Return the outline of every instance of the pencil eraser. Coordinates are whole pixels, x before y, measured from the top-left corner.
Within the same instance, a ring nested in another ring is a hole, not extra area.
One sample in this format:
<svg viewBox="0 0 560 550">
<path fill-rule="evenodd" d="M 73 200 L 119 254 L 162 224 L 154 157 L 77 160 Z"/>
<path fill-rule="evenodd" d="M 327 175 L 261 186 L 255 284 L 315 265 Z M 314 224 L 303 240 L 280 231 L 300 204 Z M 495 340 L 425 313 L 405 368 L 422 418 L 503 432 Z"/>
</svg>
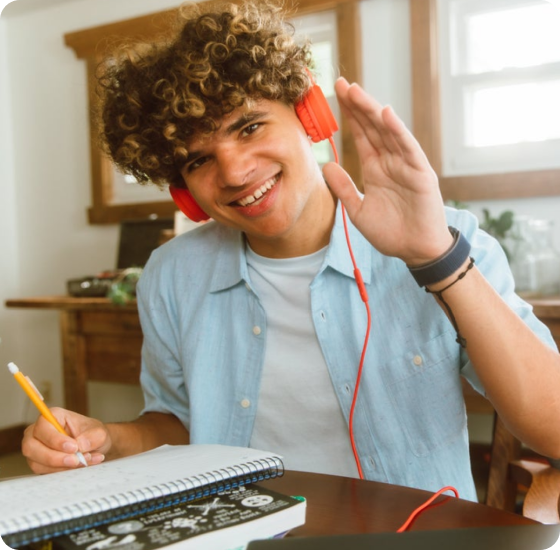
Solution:
<svg viewBox="0 0 560 550">
<path fill-rule="evenodd" d="M 9 362 L 7 366 L 10 371 L 13 374 L 17 374 L 15 373 L 19 372 L 19 369 L 13 362 Z"/>
</svg>

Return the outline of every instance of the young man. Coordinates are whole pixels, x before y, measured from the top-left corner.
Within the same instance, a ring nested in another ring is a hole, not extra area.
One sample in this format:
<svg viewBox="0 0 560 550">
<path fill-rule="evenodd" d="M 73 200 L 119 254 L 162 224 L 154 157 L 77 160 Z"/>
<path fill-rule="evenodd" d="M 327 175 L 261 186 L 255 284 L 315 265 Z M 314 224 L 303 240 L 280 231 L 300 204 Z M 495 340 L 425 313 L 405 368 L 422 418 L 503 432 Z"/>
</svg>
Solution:
<svg viewBox="0 0 560 550">
<path fill-rule="evenodd" d="M 335 90 L 361 156 L 364 193 L 360 195 L 341 166 L 330 163 L 321 171 L 312 154 L 310 140 L 294 108 L 310 88 L 308 46 L 297 46 L 277 7 L 247 3 L 240 5 L 184 9 L 182 30 L 170 45 L 134 50 L 109 63 L 101 81 L 104 88 L 103 137 L 113 161 L 140 180 L 187 188 L 199 207 L 215 221 L 171 241 L 153 253 L 138 287 L 138 303 L 144 335 L 141 381 L 147 405 L 137 421 L 110 425 L 59 408 L 54 412 L 76 438 L 63 437 L 41 418 L 26 431 L 22 449 L 34 471 L 41 473 L 79 466 L 73 453 L 79 448 L 91 463 L 137 453 L 165 443 L 220 443 L 273 449 L 284 456 L 287 468 L 357 476 L 359 464 L 365 478 L 435 490 L 453 484 L 463 498 L 476 499 L 469 463 L 467 425 L 460 380 L 461 374 L 487 395 L 510 429 L 529 445 L 546 456 L 560 457 L 560 357 L 547 330 L 514 293 L 514 283 L 500 244 L 478 229 L 476 219 L 467 212 L 444 208 L 436 176 L 416 141 L 390 107 L 383 107 L 358 86 L 339 78 Z M 373 319 L 356 407 L 351 411 L 358 366 L 368 326 L 363 300 L 367 298 Z M 344 232 L 342 203 L 348 211 L 350 240 L 369 298 L 359 291 Z M 348 428 L 351 414 L 358 461 L 354 461 Z"/>
</svg>

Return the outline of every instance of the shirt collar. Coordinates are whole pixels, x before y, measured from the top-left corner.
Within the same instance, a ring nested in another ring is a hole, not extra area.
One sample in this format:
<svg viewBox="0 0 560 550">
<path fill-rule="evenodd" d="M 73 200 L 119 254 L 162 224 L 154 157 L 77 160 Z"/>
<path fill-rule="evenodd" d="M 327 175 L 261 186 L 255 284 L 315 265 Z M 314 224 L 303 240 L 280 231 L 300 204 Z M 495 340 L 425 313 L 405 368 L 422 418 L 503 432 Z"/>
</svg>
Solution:
<svg viewBox="0 0 560 550">
<path fill-rule="evenodd" d="M 249 282 L 245 239 L 242 233 L 222 225 L 219 230 L 221 245 L 216 256 L 215 266 L 210 285 L 210 292 L 218 292 L 245 282 Z M 339 201 L 327 253 L 321 271 L 329 267 L 350 278 L 354 278 L 354 271 L 345 236 L 341 203 Z M 356 262 L 365 283 L 371 283 L 372 247 L 359 231 L 355 228 L 347 217 L 350 240 Z"/>
<path fill-rule="evenodd" d="M 242 282 L 249 280 L 247 263 L 245 252 L 245 241 L 243 233 L 221 225 L 218 231 L 220 246 L 217 252 L 214 264 L 214 269 L 210 283 L 210 292 L 218 292 L 232 287 Z"/>
<path fill-rule="evenodd" d="M 339 200 L 337 208 L 334 227 L 331 233 L 331 238 L 325 261 L 323 268 L 329 267 L 350 278 L 354 278 L 354 268 L 348 248 L 344 227 L 343 212 L 342 206 Z M 361 273 L 365 283 L 371 283 L 372 259 L 372 255 L 373 247 L 353 225 L 346 214 L 350 242 L 357 266 Z"/>
</svg>

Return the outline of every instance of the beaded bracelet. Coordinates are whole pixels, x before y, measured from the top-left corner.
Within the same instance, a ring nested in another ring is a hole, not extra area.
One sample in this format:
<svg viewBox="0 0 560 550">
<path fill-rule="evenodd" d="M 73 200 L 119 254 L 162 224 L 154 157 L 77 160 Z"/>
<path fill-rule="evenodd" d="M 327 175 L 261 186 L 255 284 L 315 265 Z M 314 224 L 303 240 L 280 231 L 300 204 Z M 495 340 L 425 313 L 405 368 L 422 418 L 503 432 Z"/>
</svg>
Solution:
<svg viewBox="0 0 560 550">
<path fill-rule="evenodd" d="M 474 259 L 471 257 L 467 267 L 455 280 L 439 291 L 431 291 L 428 287 L 444 280 L 457 271 L 464 263 L 470 254 L 471 248 L 470 244 L 464 236 L 456 228 L 449 226 L 448 228 L 454 240 L 451 246 L 444 254 L 427 264 L 415 267 L 408 266 L 410 272 L 420 287 L 425 287 L 426 292 L 434 294 L 443 305 L 456 332 L 457 336 L 456 340 L 462 348 L 466 348 L 466 339 L 461 335 L 454 315 L 450 307 L 443 297 L 442 293 L 459 281 L 471 270 L 474 265 Z"/>
<path fill-rule="evenodd" d="M 466 339 L 461 335 L 454 315 L 450 307 L 443 297 L 442 293 L 461 280 L 462 280 L 473 267 L 475 262 L 474 258 L 470 257 L 470 261 L 465 270 L 458 275 L 456 279 L 439 291 L 431 290 L 425 286 L 425 291 L 428 293 L 434 294 L 444 306 L 448 314 L 450 320 L 457 334 L 456 342 L 459 343 L 462 348 L 466 348 Z"/>
</svg>

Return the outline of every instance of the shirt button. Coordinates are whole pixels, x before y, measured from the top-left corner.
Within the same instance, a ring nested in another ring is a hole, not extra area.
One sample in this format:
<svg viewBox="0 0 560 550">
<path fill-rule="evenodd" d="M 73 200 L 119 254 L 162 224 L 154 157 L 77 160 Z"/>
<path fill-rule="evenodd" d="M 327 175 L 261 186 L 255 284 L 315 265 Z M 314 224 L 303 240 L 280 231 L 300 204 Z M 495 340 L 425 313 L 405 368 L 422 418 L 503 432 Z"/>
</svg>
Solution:
<svg viewBox="0 0 560 550">
<path fill-rule="evenodd" d="M 254 335 L 259 335 L 261 332 L 261 328 L 258 326 L 254 326 L 252 330 L 253 330 Z"/>
<path fill-rule="evenodd" d="M 245 283 L 245 286 L 247 290 L 252 291 L 251 286 L 247 283 Z"/>
<path fill-rule="evenodd" d="M 423 365 L 422 364 L 423 361 L 421 356 L 417 355 L 415 355 L 413 359 L 414 364 L 417 366 Z"/>
<path fill-rule="evenodd" d="M 243 399 L 240 403 L 243 408 L 249 408 L 251 404 L 250 400 L 248 399 Z"/>
</svg>

